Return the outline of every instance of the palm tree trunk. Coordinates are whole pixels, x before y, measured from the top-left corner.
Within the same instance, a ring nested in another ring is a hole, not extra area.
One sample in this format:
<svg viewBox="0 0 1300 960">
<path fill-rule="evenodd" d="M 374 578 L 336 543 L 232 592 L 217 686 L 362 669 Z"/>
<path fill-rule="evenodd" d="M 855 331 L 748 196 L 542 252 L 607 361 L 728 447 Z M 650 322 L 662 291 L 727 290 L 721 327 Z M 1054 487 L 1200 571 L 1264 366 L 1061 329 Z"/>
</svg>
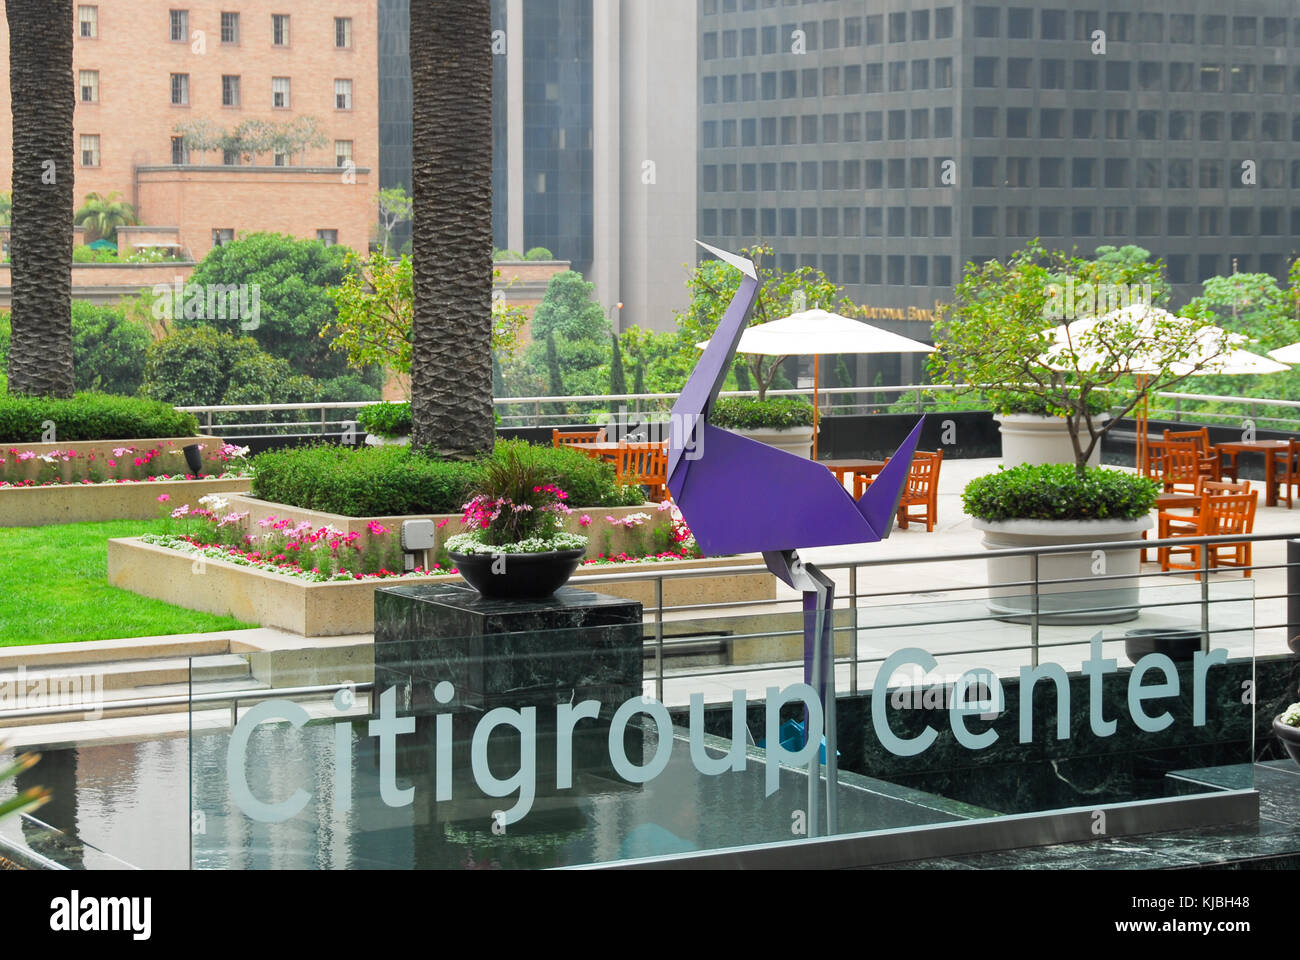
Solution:
<svg viewBox="0 0 1300 960">
<path fill-rule="evenodd" d="M 492 450 L 495 437 L 492 401 L 491 345 L 492 233 L 491 227 L 492 91 L 493 65 L 489 0 L 410 0 L 410 42 L 413 91 L 413 213 L 412 236 L 414 271 L 412 394 L 413 446 L 448 457 L 467 458 Z"/>
<path fill-rule="evenodd" d="M 11 233 L 12 335 L 8 368 L 10 393 L 67 397 L 74 393 L 71 317 L 71 278 L 74 195 L 74 157 L 73 0 L 5 0 L 10 42 L 10 76 L 13 128 L 13 200 Z"/>
</svg>

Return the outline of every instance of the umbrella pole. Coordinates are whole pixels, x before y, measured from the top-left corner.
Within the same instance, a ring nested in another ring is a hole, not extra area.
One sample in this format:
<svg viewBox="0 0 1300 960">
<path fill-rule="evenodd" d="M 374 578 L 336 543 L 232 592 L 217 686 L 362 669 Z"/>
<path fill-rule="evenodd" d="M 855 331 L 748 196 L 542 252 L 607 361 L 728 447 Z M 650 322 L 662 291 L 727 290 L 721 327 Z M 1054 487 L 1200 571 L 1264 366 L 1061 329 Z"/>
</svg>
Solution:
<svg viewBox="0 0 1300 960">
<path fill-rule="evenodd" d="M 814 432 L 813 436 L 812 457 L 814 461 L 818 460 L 819 416 L 819 355 L 814 354 Z"/>
</svg>

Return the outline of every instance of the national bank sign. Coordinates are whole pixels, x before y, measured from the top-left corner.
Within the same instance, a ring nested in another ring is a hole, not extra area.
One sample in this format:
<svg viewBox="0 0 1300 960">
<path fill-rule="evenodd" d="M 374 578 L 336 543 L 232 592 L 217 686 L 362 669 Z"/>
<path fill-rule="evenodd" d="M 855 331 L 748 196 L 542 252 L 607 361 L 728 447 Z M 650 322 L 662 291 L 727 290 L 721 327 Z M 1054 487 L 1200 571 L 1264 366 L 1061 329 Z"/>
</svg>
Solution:
<svg viewBox="0 0 1300 960">
<path fill-rule="evenodd" d="M 513 806 L 499 813 L 502 826 L 522 820 L 530 812 L 537 793 L 537 707 L 498 708 L 485 712 L 474 727 L 470 752 L 472 781 L 485 796 L 514 799 Z M 781 766 L 807 766 L 817 757 L 824 730 L 824 712 L 816 691 L 808 684 L 767 688 L 765 710 L 766 756 L 765 787 L 767 797 L 778 791 Z M 674 742 L 674 725 L 667 706 L 644 695 L 627 700 L 615 709 L 608 731 L 608 756 L 615 773 L 630 784 L 644 784 L 658 777 L 668 766 Z M 258 822 L 279 823 L 296 817 L 311 801 L 313 795 L 301 787 L 280 801 L 255 796 L 247 779 L 246 762 L 250 739 L 261 724 L 284 721 L 299 729 L 311 719 L 304 707 L 288 700 L 271 700 L 249 709 L 236 725 L 227 748 L 226 767 L 232 799 L 244 814 Z M 985 750 L 1001 735 L 986 725 L 1002 713 L 1006 703 L 1002 684 L 993 670 L 971 669 L 957 677 L 947 704 L 948 724 L 957 742 L 971 751 Z M 935 657 L 920 648 L 904 648 L 885 658 L 872 689 L 872 729 L 882 747 L 899 757 L 922 755 L 940 736 L 929 721 L 921 732 L 904 738 L 891 726 L 889 710 L 900 708 L 898 692 L 889 690 L 891 682 L 909 669 L 931 674 L 938 666 Z M 1149 702 L 1188 697 L 1174 661 L 1162 653 L 1143 655 L 1127 678 L 1126 705 L 1131 722 L 1141 731 L 1157 734 L 1176 722 L 1168 706 Z M 413 803 L 416 788 L 397 785 L 397 741 L 416 730 L 416 717 L 397 715 L 397 687 L 380 693 L 377 717 L 368 721 L 367 735 L 378 740 L 380 799 L 394 809 Z M 689 752 L 693 767 L 704 777 L 746 770 L 746 690 L 732 691 L 732 738 L 725 757 L 712 756 L 705 747 L 705 695 L 698 693 L 689 697 Z M 1059 663 L 1048 663 L 1019 668 L 1019 744 L 1033 742 L 1036 690 L 1052 685 L 1056 689 L 1056 740 L 1070 739 L 1071 677 Z M 1082 665 L 1081 675 L 1087 678 L 1089 727 L 1093 735 L 1102 739 L 1116 734 L 1118 719 L 1104 714 L 1104 691 L 1117 680 L 1118 660 L 1103 657 L 1101 635 L 1091 639 L 1090 656 Z M 592 699 L 555 706 L 555 790 L 573 789 L 573 735 L 579 723 L 602 717 L 605 704 Z M 352 809 L 351 780 L 354 720 L 342 719 L 335 722 L 333 744 L 333 802 L 336 813 Z M 434 714 L 434 789 L 436 802 L 453 801 L 452 716 Z M 1206 725 L 1207 674 L 1213 666 L 1227 664 L 1227 650 L 1196 651 L 1191 666 L 1191 725 Z M 507 727 L 519 744 L 519 765 L 509 777 L 497 777 L 488 766 L 489 745 L 496 730 Z M 631 722 L 642 714 L 658 728 L 655 754 L 640 764 L 626 754 L 624 734 Z M 809 734 L 799 749 L 789 749 L 780 741 L 782 708 L 798 703 L 806 710 Z M 445 680 L 434 687 L 434 700 L 443 705 L 452 703 L 456 690 Z M 333 704 L 340 712 L 351 707 L 350 691 L 340 691 Z"/>
</svg>

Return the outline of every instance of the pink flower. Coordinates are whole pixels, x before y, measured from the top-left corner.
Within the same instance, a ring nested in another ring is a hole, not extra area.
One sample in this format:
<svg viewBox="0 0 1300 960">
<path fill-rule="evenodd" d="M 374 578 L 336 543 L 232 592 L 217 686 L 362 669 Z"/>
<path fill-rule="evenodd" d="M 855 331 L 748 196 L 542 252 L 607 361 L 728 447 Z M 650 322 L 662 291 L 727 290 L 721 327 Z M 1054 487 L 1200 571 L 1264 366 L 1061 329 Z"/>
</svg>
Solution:
<svg viewBox="0 0 1300 960">
<path fill-rule="evenodd" d="M 585 528 L 591 525 L 593 519 L 588 515 L 584 514 L 579 518 L 578 522 L 581 527 Z"/>
<path fill-rule="evenodd" d="M 111 459 L 107 462 L 110 467 L 116 467 L 117 465 L 116 461 Z"/>
<path fill-rule="evenodd" d="M 449 522 L 450 518 L 445 518 L 437 523 L 436 526 L 437 529 L 441 529 L 446 526 Z"/>
<path fill-rule="evenodd" d="M 368 523 L 367 528 L 371 534 L 376 536 L 384 534 L 388 532 L 386 528 L 377 521 L 372 521 Z"/>
<path fill-rule="evenodd" d="M 157 497 L 157 501 L 160 503 L 166 503 L 170 501 L 170 496 L 164 493 Z"/>
</svg>

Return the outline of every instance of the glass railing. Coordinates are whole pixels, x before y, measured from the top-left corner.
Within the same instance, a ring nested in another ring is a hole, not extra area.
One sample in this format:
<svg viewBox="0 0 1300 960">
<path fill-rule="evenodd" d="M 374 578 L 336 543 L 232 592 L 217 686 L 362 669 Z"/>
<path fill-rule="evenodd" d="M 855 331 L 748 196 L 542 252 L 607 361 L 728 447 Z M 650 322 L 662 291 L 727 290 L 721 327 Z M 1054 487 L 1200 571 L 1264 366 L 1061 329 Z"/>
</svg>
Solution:
<svg viewBox="0 0 1300 960">
<path fill-rule="evenodd" d="M 1219 578 L 1208 585 L 1145 585 L 1131 619 L 1113 624 L 1009 622 L 989 598 L 835 610 L 834 734 L 826 738 L 828 708 L 804 682 L 802 616 L 772 613 L 671 622 L 665 626 L 663 701 L 653 698 L 654 629 L 635 622 L 481 635 L 418 617 L 373 645 L 247 655 L 249 679 L 237 702 L 196 691 L 189 720 L 191 861 L 195 868 L 537 868 L 619 863 L 644 858 L 804 843 L 829 836 L 885 833 L 1067 810 L 1216 795 L 1252 787 L 1253 707 L 1241 696 L 1254 671 L 1252 582 Z M 1116 605 L 1111 590 L 1072 596 L 1102 610 Z"/>
</svg>

